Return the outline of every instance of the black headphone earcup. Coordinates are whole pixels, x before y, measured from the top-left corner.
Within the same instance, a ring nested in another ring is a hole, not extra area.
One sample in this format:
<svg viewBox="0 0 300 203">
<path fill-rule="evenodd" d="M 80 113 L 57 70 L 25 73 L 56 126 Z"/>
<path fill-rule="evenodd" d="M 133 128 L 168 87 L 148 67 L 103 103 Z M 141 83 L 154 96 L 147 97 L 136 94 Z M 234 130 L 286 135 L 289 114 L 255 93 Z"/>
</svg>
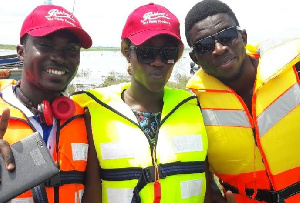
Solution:
<svg viewBox="0 0 300 203">
<path fill-rule="evenodd" d="M 52 107 L 52 112 L 55 118 L 62 119 L 66 119 L 70 118 L 74 115 L 75 111 L 75 105 L 73 101 L 69 98 L 65 96 L 60 96 L 53 101 L 51 105 Z"/>
<path fill-rule="evenodd" d="M 41 123 L 46 123 L 48 125 L 52 125 L 53 123 L 53 116 L 50 103 L 46 100 L 45 100 L 41 103 L 43 104 L 38 105 L 38 106 L 39 115 Z"/>
</svg>

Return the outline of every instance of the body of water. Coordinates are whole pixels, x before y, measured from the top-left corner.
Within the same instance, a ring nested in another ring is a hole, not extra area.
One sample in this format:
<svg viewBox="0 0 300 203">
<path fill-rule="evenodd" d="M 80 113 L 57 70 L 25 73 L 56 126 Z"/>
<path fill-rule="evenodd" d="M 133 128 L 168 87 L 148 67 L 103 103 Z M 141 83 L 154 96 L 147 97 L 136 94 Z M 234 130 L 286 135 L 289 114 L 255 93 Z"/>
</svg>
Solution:
<svg viewBox="0 0 300 203">
<path fill-rule="evenodd" d="M 101 85 L 105 78 L 107 76 L 111 74 L 118 75 L 118 74 L 122 75 L 124 74 L 128 75 L 127 70 L 128 64 L 125 58 L 120 51 L 116 50 L 108 51 L 89 51 L 81 50 L 81 62 L 78 70 L 78 74 L 72 83 L 91 85 Z M 190 64 L 191 60 L 189 56 L 188 51 L 184 51 L 182 58 L 177 62 L 172 73 L 171 80 L 174 80 L 174 75 L 177 73 L 181 74 L 190 75 Z M 0 50 L 0 55 L 14 54 L 17 52 L 14 50 Z"/>
</svg>

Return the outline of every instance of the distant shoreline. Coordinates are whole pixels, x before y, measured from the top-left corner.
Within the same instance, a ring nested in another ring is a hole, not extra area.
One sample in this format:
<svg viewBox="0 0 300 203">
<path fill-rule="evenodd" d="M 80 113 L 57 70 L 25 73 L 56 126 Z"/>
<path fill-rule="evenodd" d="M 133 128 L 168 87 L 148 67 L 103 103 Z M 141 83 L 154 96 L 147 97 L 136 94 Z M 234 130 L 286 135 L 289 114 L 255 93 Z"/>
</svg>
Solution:
<svg viewBox="0 0 300 203">
<path fill-rule="evenodd" d="M 83 49 L 81 50 L 88 51 L 119 51 L 120 49 L 120 47 L 102 47 L 98 46 L 100 47 L 92 47 L 88 49 Z M 0 44 L 0 49 L 7 50 L 16 50 L 16 45 L 8 45 Z M 185 47 L 185 49 L 190 49 L 186 47 Z"/>
<path fill-rule="evenodd" d="M 14 45 L 6 45 L 0 44 L 0 49 L 13 50 L 17 49 L 16 48 L 16 46 Z"/>
<path fill-rule="evenodd" d="M 111 51 L 120 50 L 120 47 L 91 47 L 91 48 L 86 50 L 84 49 L 82 50 L 89 51 Z M 16 50 L 16 45 L 6 45 L 0 44 L 0 49 L 9 50 Z"/>
</svg>

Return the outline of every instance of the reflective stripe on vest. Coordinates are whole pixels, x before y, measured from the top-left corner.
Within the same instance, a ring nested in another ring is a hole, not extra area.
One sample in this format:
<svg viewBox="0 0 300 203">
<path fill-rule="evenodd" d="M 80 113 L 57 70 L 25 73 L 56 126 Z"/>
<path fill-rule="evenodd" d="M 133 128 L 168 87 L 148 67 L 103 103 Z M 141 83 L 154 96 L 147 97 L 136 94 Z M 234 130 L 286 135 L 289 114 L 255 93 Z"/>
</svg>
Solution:
<svg viewBox="0 0 300 203">
<path fill-rule="evenodd" d="M 245 111 L 241 110 L 229 110 L 209 109 L 202 109 L 202 113 L 204 118 L 205 125 L 208 126 L 232 126 L 247 127 L 251 127 L 251 124 L 250 124 Z"/>
<path fill-rule="evenodd" d="M 12 199 L 10 202 L 11 203 L 34 203 L 33 198 L 31 197 L 27 198 Z"/>
<path fill-rule="evenodd" d="M 300 87 L 297 83 L 294 85 L 280 97 L 273 103 L 260 114 L 257 119 L 258 120 L 259 132 L 259 136 L 261 137 L 271 128 L 279 121 L 298 105 L 299 105 L 300 101 Z"/>
</svg>

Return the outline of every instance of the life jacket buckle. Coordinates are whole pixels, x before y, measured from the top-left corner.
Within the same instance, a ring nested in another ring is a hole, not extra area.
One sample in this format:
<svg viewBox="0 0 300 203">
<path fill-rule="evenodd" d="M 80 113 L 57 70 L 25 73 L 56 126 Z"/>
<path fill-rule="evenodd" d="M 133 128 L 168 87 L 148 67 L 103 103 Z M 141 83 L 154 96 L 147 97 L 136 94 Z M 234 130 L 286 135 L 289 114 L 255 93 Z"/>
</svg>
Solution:
<svg viewBox="0 0 300 203">
<path fill-rule="evenodd" d="M 284 199 L 281 197 L 279 192 L 275 191 L 270 191 L 272 198 L 273 202 L 276 203 L 285 203 Z"/>
<path fill-rule="evenodd" d="M 57 174 L 49 179 L 47 180 L 45 185 L 48 187 L 51 187 L 62 186 L 61 177 L 59 172 L 58 174 Z"/>
<path fill-rule="evenodd" d="M 142 171 L 142 175 L 144 178 L 146 183 L 155 182 L 156 178 L 155 177 L 155 167 L 153 166 L 148 166 L 150 167 L 143 168 Z M 166 178 L 165 177 L 162 173 L 161 170 L 161 166 L 159 165 L 157 165 L 159 174 L 159 178 L 162 179 Z"/>
</svg>

